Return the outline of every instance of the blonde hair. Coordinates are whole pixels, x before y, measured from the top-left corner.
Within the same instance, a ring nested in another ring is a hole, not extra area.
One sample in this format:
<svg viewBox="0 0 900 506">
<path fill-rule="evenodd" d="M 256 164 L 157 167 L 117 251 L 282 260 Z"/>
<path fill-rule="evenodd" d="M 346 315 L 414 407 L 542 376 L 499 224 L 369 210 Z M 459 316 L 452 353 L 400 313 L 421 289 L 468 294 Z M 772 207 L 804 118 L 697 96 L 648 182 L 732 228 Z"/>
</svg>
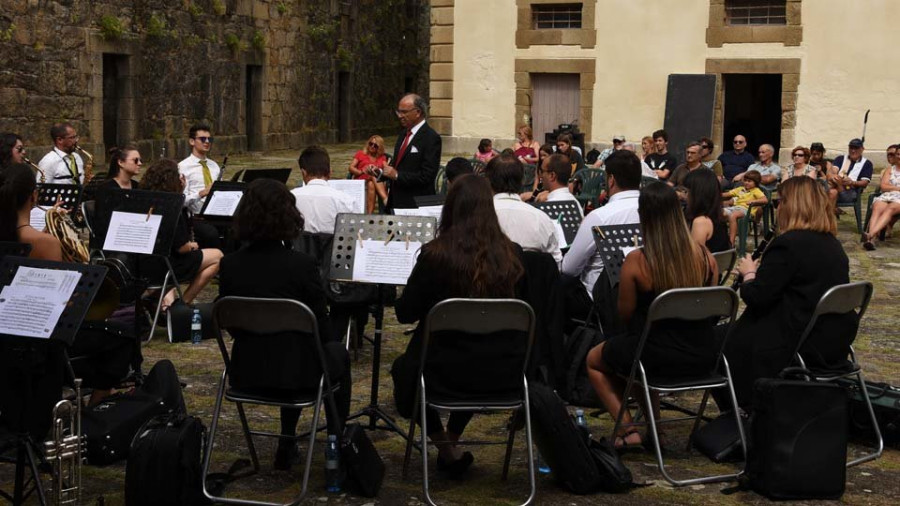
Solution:
<svg viewBox="0 0 900 506">
<path fill-rule="evenodd" d="M 520 132 L 524 134 L 528 139 L 533 141 L 533 132 L 531 128 L 527 125 L 523 125 L 519 127 L 518 132 Z"/>
<path fill-rule="evenodd" d="M 368 142 L 374 142 L 378 145 L 378 149 L 376 154 L 376 158 L 383 156 L 385 152 L 384 145 L 384 139 L 378 135 L 374 135 L 369 138 L 367 142 L 366 149 L 368 148 Z"/>
<path fill-rule="evenodd" d="M 796 177 L 789 179 L 780 185 L 778 190 L 781 199 L 777 212 L 776 222 L 780 233 L 784 233 L 792 230 L 808 230 L 836 235 L 836 222 L 833 205 L 819 182 L 807 177 Z"/>
</svg>

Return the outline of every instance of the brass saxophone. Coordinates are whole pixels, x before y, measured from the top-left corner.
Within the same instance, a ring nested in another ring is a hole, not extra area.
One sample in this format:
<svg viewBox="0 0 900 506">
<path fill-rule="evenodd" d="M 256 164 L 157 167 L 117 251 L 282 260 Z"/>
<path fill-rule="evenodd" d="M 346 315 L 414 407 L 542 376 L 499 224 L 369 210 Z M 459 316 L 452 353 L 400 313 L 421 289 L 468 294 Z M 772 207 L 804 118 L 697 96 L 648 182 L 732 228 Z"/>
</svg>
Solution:
<svg viewBox="0 0 900 506">
<path fill-rule="evenodd" d="M 26 157 L 23 157 L 23 161 L 27 164 L 31 166 L 40 176 L 40 184 L 46 183 L 46 177 L 44 171 L 36 164 Z"/>
<path fill-rule="evenodd" d="M 85 157 L 84 169 L 84 174 L 83 185 L 87 186 L 92 178 L 94 177 L 93 170 L 94 159 L 91 153 L 90 153 L 76 143 L 73 148 L 78 151 Z"/>
<path fill-rule="evenodd" d="M 53 420 L 51 430 L 51 438 L 44 442 L 44 456 L 52 468 L 51 477 L 50 504 L 57 505 L 76 505 L 81 503 L 81 481 L 83 442 L 81 427 L 81 379 L 75 379 L 75 401 L 62 400 L 57 403 L 53 410 Z"/>
</svg>

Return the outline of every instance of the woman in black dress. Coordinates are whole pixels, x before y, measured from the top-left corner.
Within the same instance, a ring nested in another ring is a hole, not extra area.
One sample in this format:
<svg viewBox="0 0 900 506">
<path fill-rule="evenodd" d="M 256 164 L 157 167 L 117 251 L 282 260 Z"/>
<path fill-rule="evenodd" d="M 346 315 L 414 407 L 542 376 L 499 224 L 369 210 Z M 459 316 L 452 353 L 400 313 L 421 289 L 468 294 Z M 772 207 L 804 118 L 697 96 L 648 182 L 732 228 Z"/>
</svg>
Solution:
<svg viewBox="0 0 900 506">
<path fill-rule="evenodd" d="M 749 407 L 752 398 L 753 384 L 756 379 L 773 377 L 790 364 L 800 336 L 822 295 L 833 286 L 849 283 L 849 261 L 836 235 L 836 222 L 832 205 L 821 185 L 810 177 L 793 177 L 778 186 L 781 199 L 776 218 L 780 235 L 773 240 L 759 261 L 752 261 L 749 254 L 738 263 L 737 268 L 743 278 L 740 295 L 747 308 L 738 320 L 726 345 L 725 353 L 730 365 L 738 403 L 743 408 Z M 850 346 L 856 334 L 856 318 L 851 314 L 821 317 L 801 352 L 808 366 L 815 368 L 837 365 L 846 360 Z"/>
<path fill-rule="evenodd" d="M 198 243 L 192 239 L 191 222 L 186 210 L 183 207 L 177 223 L 169 259 L 178 281 L 191 280 L 189 286 L 183 293 L 185 303 L 190 304 L 203 288 L 208 284 L 218 271 L 219 262 L 223 255 L 220 249 L 200 249 Z M 146 172 L 142 180 L 142 190 L 176 193 L 182 193 L 184 186 L 184 177 L 179 173 L 177 163 L 169 159 L 162 159 L 153 163 Z M 165 274 L 165 265 L 154 258 L 150 261 L 141 263 L 142 274 L 161 280 Z M 163 305 L 166 310 L 175 300 L 175 289 L 166 294 Z"/>
<path fill-rule="evenodd" d="M 588 375 L 597 394 L 615 421 L 622 408 L 626 380 L 621 377 L 629 375 L 650 305 L 656 296 L 670 289 L 715 285 L 717 268 L 715 260 L 705 247 L 693 240 L 687 228 L 675 190 L 663 182 L 655 182 L 642 189 L 639 201 L 639 214 L 644 243 L 643 247 L 628 254 L 622 268 L 619 288 L 618 314 L 629 330 L 625 334 L 614 336 L 591 350 L 587 358 Z M 672 320 L 656 323 L 644 346 L 642 360 L 649 376 L 690 377 L 698 371 L 708 372 L 714 365 L 716 352 L 713 322 L 689 322 Z M 621 431 L 614 444 L 618 448 L 641 445 L 642 439 L 636 428 L 630 427 L 632 419 L 627 409 L 623 416 Z"/>
<path fill-rule="evenodd" d="M 717 252 L 729 250 L 733 247 L 729 238 L 728 221 L 723 211 L 720 185 L 717 176 L 710 170 L 694 170 L 689 173 L 684 180 L 684 187 L 688 190 L 687 197 L 687 207 L 685 211 L 692 237 L 700 244 L 704 244 L 711 252 Z"/>
<path fill-rule="evenodd" d="M 130 145 L 120 148 L 115 146 L 109 150 L 108 156 L 110 160 L 110 164 L 106 180 L 100 188 L 123 189 L 128 190 L 135 189 L 139 189 L 139 183 L 133 179 L 139 174 L 143 162 L 140 154 L 136 147 Z"/>
<path fill-rule="evenodd" d="M 420 322 L 405 352 L 393 363 L 394 395 L 399 413 L 408 418 L 413 415 L 423 335 L 423 323 L 428 313 L 437 303 L 450 298 L 521 298 L 525 292 L 522 250 L 502 233 L 494 208 L 492 190 L 484 178 L 466 174 L 456 180 L 448 193 L 436 238 L 423 246 L 402 295 L 396 302 L 395 309 L 398 321 L 402 323 Z M 429 357 L 429 389 L 490 393 L 494 391 L 509 391 L 510 382 L 521 382 L 520 372 L 500 366 L 500 360 L 521 361 L 521 340 L 514 334 L 503 333 L 474 339 L 463 333 L 453 334 L 454 347 L 442 346 L 440 357 Z M 439 449 L 438 469 L 456 476 L 461 475 L 475 460 L 470 452 L 462 453 L 456 444 L 471 417 L 471 413 L 451 412 L 445 431 L 437 411 L 429 410 L 427 414 L 428 435 Z M 472 384 L 474 378 L 466 373 L 466 368 L 479 371 L 477 384 Z"/>
</svg>

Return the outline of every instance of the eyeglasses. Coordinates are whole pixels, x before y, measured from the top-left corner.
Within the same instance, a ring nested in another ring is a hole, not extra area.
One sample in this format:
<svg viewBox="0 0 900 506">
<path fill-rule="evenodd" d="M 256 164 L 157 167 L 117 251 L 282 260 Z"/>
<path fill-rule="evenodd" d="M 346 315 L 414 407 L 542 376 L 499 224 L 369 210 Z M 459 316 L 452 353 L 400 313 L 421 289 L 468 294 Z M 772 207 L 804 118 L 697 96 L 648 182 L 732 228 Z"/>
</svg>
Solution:
<svg viewBox="0 0 900 506">
<path fill-rule="evenodd" d="M 21 146 L 17 146 L 14 148 L 17 152 L 21 153 L 25 152 L 26 147 L 19 145 Z"/>
<path fill-rule="evenodd" d="M 142 159 L 140 157 L 136 157 L 130 160 L 136 164 L 140 164 L 142 163 Z"/>
<path fill-rule="evenodd" d="M 380 146 L 375 142 L 370 142 L 369 141 L 368 146 L 376 148 Z"/>
<path fill-rule="evenodd" d="M 734 140 L 733 143 L 736 144 L 745 144 L 746 142 L 747 141 L 739 140 Z"/>
<path fill-rule="evenodd" d="M 710 146 L 706 145 L 700 145 L 701 149 L 705 149 L 709 150 L 712 149 Z"/>
<path fill-rule="evenodd" d="M 398 116 L 402 116 L 417 109 L 415 108 L 412 108 L 408 109 L 396 109 L 394 113 Z"/>
<path fill-rule="evenodd" d="M 793 153 L 792 156 L 794 158 L 801 157 L 805 158 L 806 155 L 804 153 L 800 152 L 796 153 Z"/>
<path fill-rule="evenodd" d="M 213 137 L 199 136 L 201 137 L 194 137 L 195 140 L 197 140 L 202 143 L 213 143 L 214 139 Z"/>
<path fill-rule="evenodd" d="M 63 137 L 63 139 L 68 140 L 72 139 L 77 140 L 80 138 L 79 135 L 75 134 L 74 135 L 70 135 Z"/>
</svg>

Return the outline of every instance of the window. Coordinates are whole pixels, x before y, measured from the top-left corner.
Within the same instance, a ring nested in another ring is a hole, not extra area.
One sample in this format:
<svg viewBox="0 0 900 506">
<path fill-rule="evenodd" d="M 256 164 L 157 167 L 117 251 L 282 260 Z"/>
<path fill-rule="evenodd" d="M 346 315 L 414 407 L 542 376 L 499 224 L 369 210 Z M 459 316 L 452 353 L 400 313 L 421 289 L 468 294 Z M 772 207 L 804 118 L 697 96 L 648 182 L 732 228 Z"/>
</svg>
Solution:
<svg viewBox="0 0 900 506">
<path fill-rule="evenodd" d="M 575 4 L 532 4 L 532 20 L 534 29 L 580 29 L 582 26 L 582 4 L 579 3 Z"/>
<path fill-rule="evenodd" d="M 726 16 L 728 25 L 786 25 L 786 0 L 726 0 Z"/>
</svg>

